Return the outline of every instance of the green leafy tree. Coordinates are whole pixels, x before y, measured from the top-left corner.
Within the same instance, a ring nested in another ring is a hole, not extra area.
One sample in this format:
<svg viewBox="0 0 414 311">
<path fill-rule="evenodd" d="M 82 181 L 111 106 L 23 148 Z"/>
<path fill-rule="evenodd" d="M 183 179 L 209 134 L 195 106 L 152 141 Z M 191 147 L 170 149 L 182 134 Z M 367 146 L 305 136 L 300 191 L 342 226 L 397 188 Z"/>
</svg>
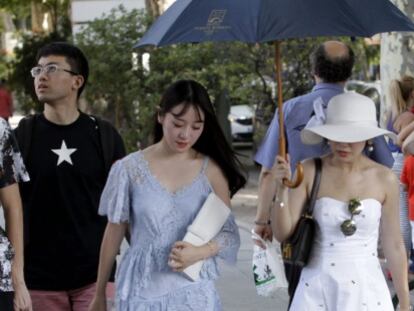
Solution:
<svg viewBox="0 0 414 311">
<path fill-rule="evenodd" d="M 269 121 L 274 113 L 277 94 L 273 90 L 275 83 L 274 46 L 268 43 L 251 45 L 236 42 L 226 43 L 181 44 L 160 48 L 142 48 L 133 50 L 132 46 L 142 37 L 152 19 L 140 11 L 128 12 L 121 7 L 102 18 L 92 22 L 77 36 L 75 40 L 88 56 L 91 66 L 90 83 L 85 92 L 91 111 L 111 119 L 122 132 L 130 150 L 135 149 L 137 140 L 143 147 L 150 142 L 154 114 L 161 95 L 168 85 L 179 79 L 194 79 L 205 85 L 214 101 L 224 90 L 229 93 L 233 103 L 254 105 L 262 117 L 260 121 L 263 125 L 257 132 L 257 141 L 260 141 Z M 318 39 L 286 40 L 282 45 L 283 79 L 283 94 L 285 99 L 308 92 L 314 83 L 310 74 L 309 53 L 315 44 L 327 39 Z M 145 52 L 150 52 L 149 71 L 144 68 L 141 63 L 142 57 Z M 135 65 L 132 59 L 132 53 L 135 53 Z"/>
<path fill-rule="evenodd" d="M 32 110 L 37 111 L 41 110 L 42 106 L 38 102 L 34 90 L 33 79 L 30 74 L 30 70 L 35 64 L 36 53 L 40 48 L 48 43 L 55 41 L 66 41 L 66 38 L 55 32 L 45 36 L 39 35 L 24 35 L 22 39 L 22 46 L 15 48 L 15 58 L 10 65 L 13 69 L 10 78 L 10 83 L 16 95 L 21 107 L 20 108 L 26 113 Z"/>
<path fill-rule="evenodd" d="M 162 92 L 174 81 L 180 79 L 195 79 L 207 87 L 213 100 L 225 89 L 236 98 L 242 99 L 245 103 L 249 104 L 248 97 L 242 95 L 252 89 L 250 82 L 255 78 L 255 74 L 252 70 L 253 61 L 246 62 L 246 57 L 250 53 L 244 44 L 213 44 L 178 45 L 173 47 L 156 49 L 150 49 L 150 71 L 146 70 L 141 63 L 142 56 L 148 50 L 140 49 L 133 50 L 132 46 L 141 38 L 151 19 L 142 12 L 138 11 L 127 12 L 121 7 L 102 18 L 91 22 L 76 38 L 76 42 L 82 49 L 88 57 L 91 69 L 89 84 L 86 90 L 86 96 L 90 111 L 104 116 L 113 121 L 121 131 L 130 149 L 135 149 L 137 140 L 142 145 L 147 145 L 150 141 L 154 114 Z M 136 63 L 132 62 L 134 52 Z"/>
<path fill-rule="evenodd" d="M 52 32 L 60 33 L 63 37 L 69 37 L 71 34 L 71 22 L 70 18 L 68 14 L 70 6 L 71 0 L 31 0 L 41 6 L 43 12 L 47 12 L 50 14 L 52 27 L 51 28 Z"/>
<path fill-rule="evenodd" d="M 5 54 L 0 52 L 0 79 L 2 79 L 7 78 L 7 74 L 8 70 L 7 65 L 7 59 Z"/>
<path fill-rule="evenodd" d="M 141 11 L 135 10 L 128 12 L 121 5 L 118 9 L 110 11 L 111 13 L 93 21 L 75 38 L 76 43 L 84 52 L 88 58 L 90 66 L 90 76 L 86 90 L 86 96 L 89 111 L 103 116 L 112 121 L 121 131 L 129 149 L 136 148 L 136 142 L 144 139 L 142 124 L 146 125 L 150 107 L 146 106 L 143 100 L 145 92 L 143 86 L 147 83 L 145 71 L 138 63 L 134 67 L 132 46 L 143 33 L 149 22 L 148 17 Z M 142 55 L 137 53 L 134 59 L 139 60 Z"/>
<path fill-rule="evenodd" d="M 25 112 L 32 110 L 40 110 L 41 106 L 36 100 L 33 87 L 33 81 L 30 75 L 30 70 L 34 64 L 36 54 L 39 48 L 48 43 L 54 41 L 67 41 L 71 33 L 71 26 L 68 14 L 68 9 L 70 4 L 70 0 L 0 0 L 0 9 L 10 13 L 14 16 L 15 21 L 30 18 L 37 18 L 31 15 L 34 14 L 33 5 L 41 7 L 40 13 L 50 12 L 52 22 L 52 32 L 48 33 L 24 32 L 15 34 L 20 40 L 20 44 L 15 48 L 14 55 L 11 59 L 6 59 L 6 68 L 10 71 L 9 78 L 11 86 L 20 104 L 20 108 Z"/>
<path fill-rule="evenodd" d="M 63 33 L 66 37 L 70 35 L 71 23 L 68 14 L 71 0 L 0 0 L 0 10 L 4 10 L 13 15 L 15 22 L 31 19 L 32 21 L 39 20 L 39 21 L 43 20 L 43 13 L 49 13 L 51 20 L 51 32 L 56 32 Z M 37 29 L 31 29 L 37 32 Z M 38 14 L 42 14 L 42 16 L 38 16 Z"/>
<path fill-rule="evenodd" d="M 6 11 L 10 13 L 16 18 L 28 18 L 30 15 L 31 0 L 0 0 L 0 10 L 2 10 Z"/>
</svg>

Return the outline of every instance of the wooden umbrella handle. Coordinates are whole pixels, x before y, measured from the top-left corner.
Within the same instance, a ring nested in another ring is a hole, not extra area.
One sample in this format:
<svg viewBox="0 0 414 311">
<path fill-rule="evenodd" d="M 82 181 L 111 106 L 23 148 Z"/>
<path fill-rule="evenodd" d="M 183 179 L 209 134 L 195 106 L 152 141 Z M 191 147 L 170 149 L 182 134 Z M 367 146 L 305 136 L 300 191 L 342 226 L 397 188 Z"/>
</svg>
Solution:
<svg viewBox="0 0 414 311">
<path fill-rule="evenodd" d="M 284 129 L 283 107 L 282 86 L 282 79 L 281 74 L 282 70 L 281 63 L 280 46 L 280 42 L 276 40 L 275 45 L 275 64 L 277 76 L 278 100 L 278 106 L 279 128 L 279 155 L 286 159 L 287 158 L 286 153 L 286 141 Z M 282 181 L 284 185 L 290 188 L 294 188 L 298 187 L 301 183 L 303 179 L 303 166 L 299 161 L 296 167 L 296 180 L 292 181 L 286 178 Z"/>
<path fill-rule="evenodd" d="M 299 162 L 296 166 L 296 179 L 293 181 L 292 181 L 288 179 L 287 178 L 283 179 L 283 184 L 289 188 L 296 188 L 300 185 L 303 180 L 304 175 L 303 174 L 303 167 L 301 163 Z"/>
<path fill-rule="evenodd" d="M 296 188 L 300 185 L 303 180 L 304 176 L 303 170 L 303 166 L 299 161 L 296 166 L 295 175 L 296 173 L 296 178 L 295 180 L 291 180 L 287 179 L 288 178 L 283 179 L 283 184 L 289 188 Z M 287 158 L 286 151 L 286 143 L 284 134 L 283 134 L 279 136 L 279 155 L 280 155 L 286 159 Z"/>
</svg>

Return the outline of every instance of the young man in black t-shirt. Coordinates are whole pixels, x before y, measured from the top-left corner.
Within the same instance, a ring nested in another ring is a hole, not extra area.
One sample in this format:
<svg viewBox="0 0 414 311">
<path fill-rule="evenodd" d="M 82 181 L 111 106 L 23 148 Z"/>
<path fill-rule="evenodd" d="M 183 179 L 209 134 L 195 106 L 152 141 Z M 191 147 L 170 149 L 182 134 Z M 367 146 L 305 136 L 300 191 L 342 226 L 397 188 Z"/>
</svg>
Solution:
<svg viewBox="0 0 414 311">
<path fill-rule="evenodd" d="M 114 128 L 102 120 L 86 115 L 78 110 L 78 99 L 86 83 L 88 76 L 88 63 L 84 55 L 78 48 L 66 43 L 59 42 L 47 45 L 40 49 L 37 56 L 37 64 L 31 71 L 37 96 L 44 105 L 44 113 L 23 119 L 16 130 L 16 134 L 31 181 L 21 185 L 24 213 L 25 237 L 25 277 L 32 299 L 34 311 L 58 311 L 63 310 L 86 311 L 94 292 L 99 258 L 99 250 L 107 220 L 97 214 L 100 196 L 105 184 L 110 164 L 125 155 L 124 145 L 121 138 Z"/>
</svg>

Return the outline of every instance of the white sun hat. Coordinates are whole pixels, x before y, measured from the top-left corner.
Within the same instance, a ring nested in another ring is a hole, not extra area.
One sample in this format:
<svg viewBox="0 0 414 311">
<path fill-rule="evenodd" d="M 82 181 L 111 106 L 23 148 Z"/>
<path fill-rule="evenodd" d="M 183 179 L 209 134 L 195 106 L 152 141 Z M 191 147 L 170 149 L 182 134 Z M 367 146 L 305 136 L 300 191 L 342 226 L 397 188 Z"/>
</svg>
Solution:
<svg viewBox="0 0 414 311">
<path fill-rule="evenodd" d="M 352 92 L 347 92 L 331 98 L 327 106 L 326 113 L 326 120 L 324 124 L 316 125 L 304 128 L 301 132 L 301 139 L 304 144 L 317 144 L 322 142 L 324 138 L 331 141 L 349 143 L 360 142 L 368 140 L 378 136 L 385 135 L 389 136 L 392 140 L 396 141 L 397 137 L 394 133 L 378 127 L 376 116 L 376 110 L 375 103 L 368 97 Z"/>
</svg>

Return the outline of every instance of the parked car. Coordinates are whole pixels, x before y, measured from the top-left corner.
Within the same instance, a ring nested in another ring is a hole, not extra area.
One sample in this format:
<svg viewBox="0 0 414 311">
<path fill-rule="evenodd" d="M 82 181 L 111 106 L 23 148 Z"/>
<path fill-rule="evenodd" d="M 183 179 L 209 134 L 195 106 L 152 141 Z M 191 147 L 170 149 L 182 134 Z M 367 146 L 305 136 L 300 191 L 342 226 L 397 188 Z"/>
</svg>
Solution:
<svg viewBox="0 0 414 311">
<path fill-rule="evenodd" d="M 230 112 L 228 118 L 230 122 L 231 127 L 231 131 L 233 142 L 252 142 L 253 138 L 253 124 L 254 110 L 250 106 L 246 105 L 235 105 L 230 107 Z"/>
</svg>

